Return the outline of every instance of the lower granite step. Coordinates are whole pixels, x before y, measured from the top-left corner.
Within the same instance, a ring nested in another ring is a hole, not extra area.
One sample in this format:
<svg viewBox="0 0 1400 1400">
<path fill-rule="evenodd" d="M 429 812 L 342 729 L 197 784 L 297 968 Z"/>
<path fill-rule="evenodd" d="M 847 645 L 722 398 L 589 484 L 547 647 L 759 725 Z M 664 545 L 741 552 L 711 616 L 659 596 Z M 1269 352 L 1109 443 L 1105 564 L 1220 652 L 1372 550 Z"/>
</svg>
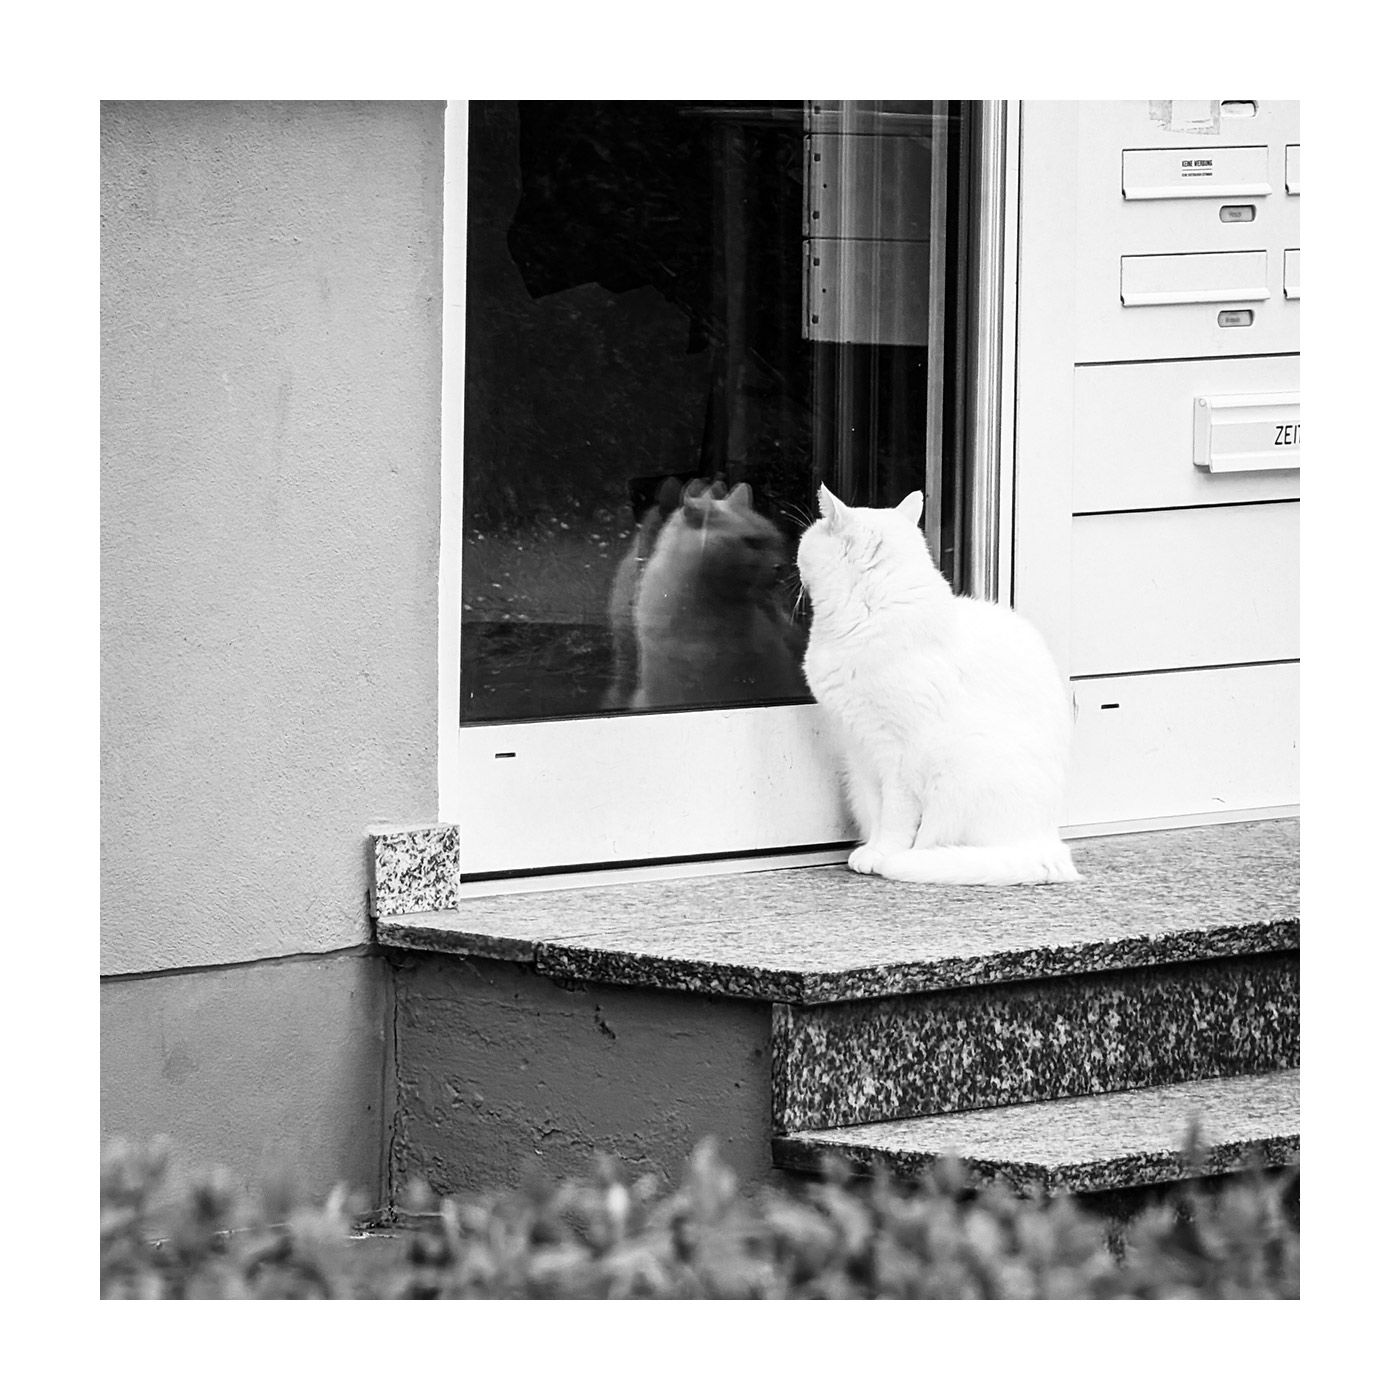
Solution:
<svg viewBox="0 0 1400 1400">
<path fill-rule="evenodd" d="M 1175 1082 L 1270 1073 L 1299 1065 L 1299 962 L 1296 950 L 1221 958 L 838 1003 L 774 1006 L 773 1057 L 774 1130 L 787 1133 L 1143 1088 Z"/>
<path fill-rule="evenodd" d="M 861 1173 L 882 1166 L 897 1175 L 917 1175 L 941 1158 L 960 1157 L 974 1180 L 1000 1180 L 1023 1192 L 1039 1187 L 1051 1193 L 1079 1193 L 1128 1188 L 1297 1162 L 1299 1149 L 1299 1071 L 1291 1070 L 1204 1080 L 1150 1088 L 793 1133 L 772 1139 L 774 1165 L 792 1171 L 817 1172 L 826 1158 L 837 1157 Z M 1185 1150 L 1192 1123 L 1199 1125 L 1199 1155 L 1193 1159 Z"/>
</svg>

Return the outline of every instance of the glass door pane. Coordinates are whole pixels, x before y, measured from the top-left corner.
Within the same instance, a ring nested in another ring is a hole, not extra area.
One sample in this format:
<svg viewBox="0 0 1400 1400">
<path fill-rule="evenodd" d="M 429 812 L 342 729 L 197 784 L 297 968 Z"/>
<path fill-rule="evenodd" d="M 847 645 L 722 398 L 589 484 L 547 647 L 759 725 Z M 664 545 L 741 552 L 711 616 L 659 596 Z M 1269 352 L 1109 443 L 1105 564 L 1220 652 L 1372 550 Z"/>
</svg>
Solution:
<svg viewBox="0 0 1400 1400">
<path fill-rule="evenodd" d="M 811 706 L 801 670 L 808 621 L 793 559 L 823 481 L 851 504 L 893 505 L 915 488 L 929 492 L 925 523 L 938 559 L 952 558 L 959 493 L 944 459 L 956 440 L 942 429 L 958 387 L 941 369 L 957 320 L 959 104 L 885 101 L 760 100 L 741 102 L 476 102 L 469 104 L 467 302 L 461 720 L 465 730 L 569 721 L 548 743 L 555 791 L 581 780 L 558 772 L 560 754 L 622 731 L 585 722 L 600 716 L 639 726 L 642 716 Z M 731 746 L 733 725 L 708 725 L 667 726 L 668 742 L 724 731 Z M 516 759 L 519 745 L 502 737 L 472 749 L 492 759 Z M 744 849 L 739 833 L 731 846 L 697 834 L 695 851 Z M 548 800 L 522 779 L 519 803 Z M 777 739 L 756 740 L 750 768 Z"/>
<path fill-rule="evenodd" d="M 804 625 L 792 555 L 822 479 L 852 503 L 891 503 L 926 484 L 931 181 L 946 179 L 947 114 L 930 103 L 475 102 L 469 107 L 468 293 L 462 722 L 631 710 L 802 701 Z"/>
</svg>

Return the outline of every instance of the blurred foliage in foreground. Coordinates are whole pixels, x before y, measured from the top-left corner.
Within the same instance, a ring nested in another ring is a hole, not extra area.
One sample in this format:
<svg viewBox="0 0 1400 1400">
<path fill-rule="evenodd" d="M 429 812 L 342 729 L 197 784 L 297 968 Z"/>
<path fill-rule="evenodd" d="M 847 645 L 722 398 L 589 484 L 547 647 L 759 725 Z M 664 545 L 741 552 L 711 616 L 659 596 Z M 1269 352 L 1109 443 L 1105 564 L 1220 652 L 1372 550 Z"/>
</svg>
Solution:
<svg viewBox="0 0 1400 1400">
<path fill-rule="evenodd" d="M 161 1143 L 138 1147 L 116 1141 L 104 1151 L 101 1194 L 101 1290 L 103 1298 L 704 1298 L 715 1299 L 896 1298 L 962 1299 L 1298 1298 L 1300 1239 L 1286 1202 L 1295 1179 L 1246 1175 L 1208 1192 L 1188 1183 L 1132 1218 L 1109 1248 L 1103 1218 L 1070 1198 L 1020 1198 L 997 1188 L 970 1191 L 962 1168 L 949 1162 L 918 1184 L 828 1178 L 788 1190 L 745 1195 L 709 1143 L 697 1147 L 679 1189 L 667 1194 L 653 1177 L 627 1184 L 613 1164 L 601 1160 L 590 1177 L 474 1199 L 437 1200 L 420 1187 L 409 1202 L 412 1221 L 386 1234 L 366 1236 L 356 1225 L 361 1203 L 338 1191 L 316 1202 L 275 1181 L 249 1191 L 221 1172 L 176 1182 Z"/>
</svg>

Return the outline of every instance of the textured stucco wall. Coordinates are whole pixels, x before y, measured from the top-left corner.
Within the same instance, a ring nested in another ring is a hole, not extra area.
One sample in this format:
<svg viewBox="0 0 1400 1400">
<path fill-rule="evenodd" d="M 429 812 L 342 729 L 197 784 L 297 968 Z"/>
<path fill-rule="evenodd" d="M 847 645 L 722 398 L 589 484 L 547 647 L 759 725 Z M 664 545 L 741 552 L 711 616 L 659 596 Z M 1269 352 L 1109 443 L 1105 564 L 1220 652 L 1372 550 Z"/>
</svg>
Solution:
<svg viewBox="0 0 1400 1400">
<path fill-rule="evenodd" d="M 619 1157 L 631 1177 L 653 1172 L 675 1186 L 697 1141 L 712 1135 L 725 1161 L 748 1186 L 778 1179 L 771 1163 L 771 1008 L 768 1003 L 555 980 L 519 964 L 419 954 L 393 954 L 397 1100 L 392 1109 L 391 1189 L 398 1192 L 416 1176 L 443 1193 L 514 1187 L 535 1170 L 552 1180 L 590 1171 L 595 1151 Z"/>
<path fill-rule="evenodd" d="M 339 1181 L 379 1196 L 386 1141 L 384 1079 L 388 984 L 381 960 L 363 951 L 106 982 L 102 986 L 102 1062 L 101 1113 L 103 1136 L 145 1141 L 161 1133 L 171 1138 L 176 1164 L 194 1169 L 223 1164 L 244 1181 L 254 1181 L 263 1167 L 287 1166 L 296 1172 L 309 1190 L 322 1191 Z"/>
<path fill-rule="evenodd" d="M 224 963 L 362 944 L 368 935 L 363 827 L 374 821 L 436 819 L 436 687 L 443 112 L 442 103 L 109 103 L 102 106 L 102 971 L 120 973 Z"/>
<path fill-rule="evenodd" d="M 115 103 L 102 107 L 102 869 L 102 971 L 102 1008 L 102 1133 L 140 1138 L 166 1133 L 187 1165 L 225 1164 L 243 1176 L 280 1157 L 318 1188 L 340 1179 L 378 1190 L 385 1145 L 387 971 L 368 954 L 366 825 L 379 821 L 436 819 L 437 595 L 440 430 L 442 103 Z"/>
</svg>

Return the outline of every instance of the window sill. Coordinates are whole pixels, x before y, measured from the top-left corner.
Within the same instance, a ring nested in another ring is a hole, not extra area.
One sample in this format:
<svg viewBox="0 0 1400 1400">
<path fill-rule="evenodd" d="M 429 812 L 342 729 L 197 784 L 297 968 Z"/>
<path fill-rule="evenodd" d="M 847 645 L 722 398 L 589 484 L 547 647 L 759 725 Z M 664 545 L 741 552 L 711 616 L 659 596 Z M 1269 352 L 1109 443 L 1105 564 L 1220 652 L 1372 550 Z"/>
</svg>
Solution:
<svg viewBox="0 0 1400 1400">
<path fill-rule="evenodd" d="M 1299 821 L 1284 819 L 1090 838 L 1074 842 L 1080 885 L 975 889 L 895 884 L 828 866 L 473 898 L 454 910 L 387 917 L 377 923 L 376 940 L 385 947 L 533 964 L 545 976 L 781 1002 L 808 1003 L 839 1001 L 1297 948 Z"/>
</svg>

